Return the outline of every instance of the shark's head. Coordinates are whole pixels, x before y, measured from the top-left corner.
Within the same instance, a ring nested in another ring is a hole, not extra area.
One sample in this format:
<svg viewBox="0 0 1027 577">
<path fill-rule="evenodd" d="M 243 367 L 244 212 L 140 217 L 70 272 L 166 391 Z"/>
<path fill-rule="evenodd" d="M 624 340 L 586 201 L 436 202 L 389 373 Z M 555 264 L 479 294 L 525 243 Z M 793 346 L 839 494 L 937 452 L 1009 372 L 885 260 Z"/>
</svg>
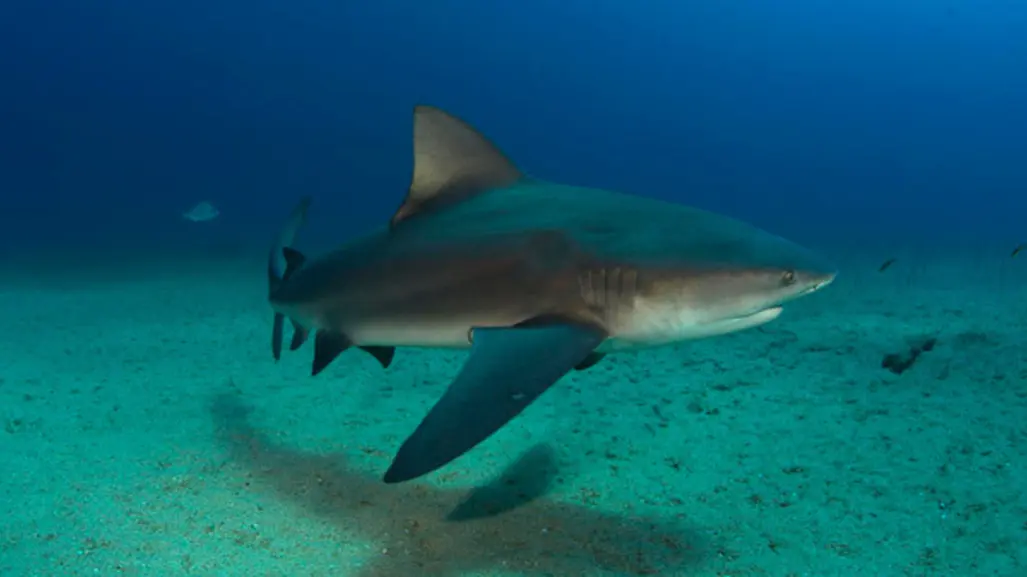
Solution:
<svg viewBox="0 0 1027 577">
<path fill-rule="evenodd" d="M 689 254 L 704 254 L 709 257 L 685 261 L 676 266 L 648 270 L 645 283 L 640 276 L 630 331 L 647 341 L 671 341 L 700 338 L 733 332 L 764 324 L 778 317 L 784 304 L 817 291 L 831 283 L 837 274 L 834 267 L 798 245 L 755 229 L 749 229 L 744 241 L 718 245 L 719 250 L 730 245 L 730 250 L 693 251 Z"/>
<path fill-rule="evenodd" d="M 735 269 L 697 270 L 691 275 L 681 276 L 663 286 L 664 297 L 669 296 L 679 307 L 679 316 L 684 314 L 685 320 L 699 324 L 731 323 L 763 315 L 777 315 L 782 305 L 797 298 L 816 291 L 833 281 L 835 273 L 816 270 L 768 267 Z"/>
</svg>

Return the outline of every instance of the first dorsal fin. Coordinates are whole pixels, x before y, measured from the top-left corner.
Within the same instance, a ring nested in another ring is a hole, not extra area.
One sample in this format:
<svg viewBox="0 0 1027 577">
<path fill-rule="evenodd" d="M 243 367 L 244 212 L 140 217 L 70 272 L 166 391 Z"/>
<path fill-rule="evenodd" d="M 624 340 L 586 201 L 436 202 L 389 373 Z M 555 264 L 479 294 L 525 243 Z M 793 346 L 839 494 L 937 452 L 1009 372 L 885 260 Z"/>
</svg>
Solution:
<svg viewBox="0 0 1027 577">
<path fill-rule="evenodd" d="M 421 105 L 414 109 L 413 138 L 414 158 L 413 177 L 406 198 L 391 220 L 391 226 L 430 208 L 449 204 L 486 189 L 508 186 L 520 180 L 524 176 L 494 144 L 467 123 L 438 108 Z"/>
</svg>

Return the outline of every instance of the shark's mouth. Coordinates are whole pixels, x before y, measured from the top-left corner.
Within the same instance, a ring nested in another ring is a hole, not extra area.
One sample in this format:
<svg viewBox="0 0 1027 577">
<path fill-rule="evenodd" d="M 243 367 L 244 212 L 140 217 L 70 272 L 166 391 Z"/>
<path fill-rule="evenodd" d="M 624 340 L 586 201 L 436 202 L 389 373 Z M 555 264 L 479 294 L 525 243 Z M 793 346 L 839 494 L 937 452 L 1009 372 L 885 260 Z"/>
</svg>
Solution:
<svg viewBox="0 0 1027 577">
<path fill-rule="evenodd" d="M 801 292 L 798 296 L 803 296 L 817 291 L 831 284 L 832 280 L 827 280 L 815 284 L 807 288 Z"/>
<path fill-rule="evenodd" d="M 755 326 L 768 322 L 778 317 L 784 309 L 780 306 L 775 306 L 750 314 L 731 318 L 720 322 L 728 323 L 732 325 Z"/>
</svg>

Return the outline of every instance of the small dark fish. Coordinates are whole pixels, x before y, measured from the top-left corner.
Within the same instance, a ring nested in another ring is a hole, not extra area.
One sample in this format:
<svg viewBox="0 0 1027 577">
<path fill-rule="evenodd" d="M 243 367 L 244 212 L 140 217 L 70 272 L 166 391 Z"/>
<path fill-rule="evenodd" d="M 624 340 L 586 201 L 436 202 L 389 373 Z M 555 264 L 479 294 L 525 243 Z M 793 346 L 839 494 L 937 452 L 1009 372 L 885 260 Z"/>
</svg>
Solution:
<svg viewBox="0 0 1027 577">
<path fill-rule="evenodd" d="M 884 272 L 889 268 L 896 262 L 896 258 L 890 258 L 882 263 L 879 268 L 877 272 Z"/>
<path fill-rule="evenodd" d="M 1027 243 L 1023 243 L 1015 247 L 1010 256 L 1012 258 L 1016 257 L 1020 252 L 1027 248 Z"/>
</svg>

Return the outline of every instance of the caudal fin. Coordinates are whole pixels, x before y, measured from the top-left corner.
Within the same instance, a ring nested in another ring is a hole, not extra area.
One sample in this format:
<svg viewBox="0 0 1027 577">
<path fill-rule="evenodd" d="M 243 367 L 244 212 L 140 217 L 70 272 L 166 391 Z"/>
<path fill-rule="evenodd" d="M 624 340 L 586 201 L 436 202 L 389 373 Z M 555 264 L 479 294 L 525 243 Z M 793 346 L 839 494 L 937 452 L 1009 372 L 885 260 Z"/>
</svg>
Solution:
<svg viewBox="0 0 1027 577">
<path fill-rule="evenodd" d="M 291 247 L 301 227 L 305 224 L 307 211 L 312 199 L 308 196 L 302 198 L 290 215 L 271 248 L 268 259 L 268 274 L 269 296 L 273 295 L 287 278 L 291 274 L 303 264 L 304 259 L 303 255 Z M 272 342 L 272 350 L 275 361 L 280 359 L 283 341 L 284 315 L 276 312 L 273 319 Z"/>
<path fill-rule="evenodd" d="M 286 252 L 282 249 L 291 249 L 300 228 L 305 224 L 307 211 L 311 202 L 311 198 L 307 196 L 301 199 L 288 218 L 271 248 L 268 259 L 268 271 L 269 287 L 271 294 L 275 291 L 284 278 L 288 269 L 288 262 Z"/>
</svg>

